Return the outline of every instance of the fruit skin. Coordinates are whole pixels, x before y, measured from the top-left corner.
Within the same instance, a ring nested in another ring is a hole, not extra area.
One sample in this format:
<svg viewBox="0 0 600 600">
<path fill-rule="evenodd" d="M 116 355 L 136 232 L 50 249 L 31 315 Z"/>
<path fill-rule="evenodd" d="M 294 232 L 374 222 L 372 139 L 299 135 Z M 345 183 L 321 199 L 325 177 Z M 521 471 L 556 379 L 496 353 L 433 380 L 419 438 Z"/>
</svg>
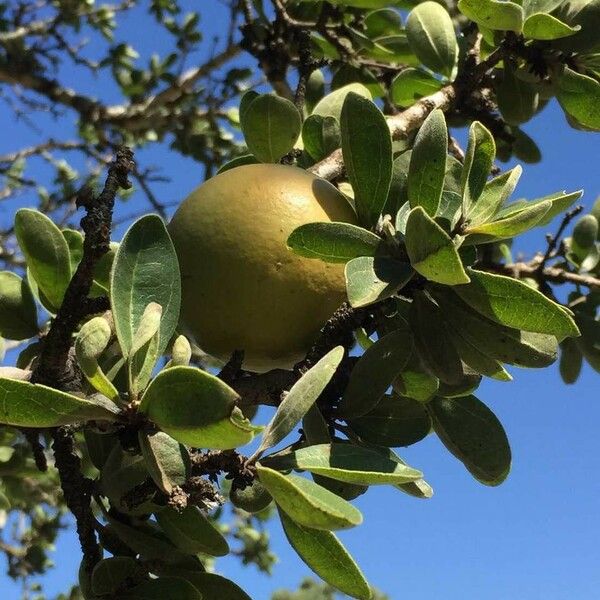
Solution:
<svg viewBox="0 0 600 600">
<path fill-rule="evenodd" d="M 230 499 L 233 505 L 250 513 L 254 513 L 259 512 L 267 507 L 272 500 L 272 496 L 258 480 L 254 480 L 253 483 L 242 490 L 233 484 L 230 493 Z"/>
<path fill-rule="evenodd" d="M 234 350 L 244 350 L 244 369 L 261 372 L 276 368 L 290 368 L 307 353 L 321 328 L 345 299 L 344 266 L 295 255 L 286 245 L 287 238 L 296 227 L 306 223 L 324 221 L 357 223 L 356 214 L 346 198 L 330 183 L 296 167 L 268 164 L 253 164 L 238 167 L 219 174 L 195 190 L 179 207 L 168 227 L 179 259 L 182 278 L 182 324 L 204 351 L 222 360 L 228 360 Z"/>
</svg>

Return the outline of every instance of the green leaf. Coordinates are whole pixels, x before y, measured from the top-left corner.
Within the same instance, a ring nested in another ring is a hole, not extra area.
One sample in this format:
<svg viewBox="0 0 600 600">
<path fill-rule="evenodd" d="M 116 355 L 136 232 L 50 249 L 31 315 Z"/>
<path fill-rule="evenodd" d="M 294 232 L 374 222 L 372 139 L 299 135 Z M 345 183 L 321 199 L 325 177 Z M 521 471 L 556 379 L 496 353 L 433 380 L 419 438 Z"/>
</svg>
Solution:
<svg viewBox="0 0 600 600">
<path fill-rule="evenodd" d="M 278 465 L 283 465 L 288 468 L 306 471 L 344 482 L 362 485 L 383 485 L 388 484 L 395 485 L 417 480 L 423 477 L 421 472 L 396 461 L 375 450 L 347 443 L 318 444 L 303 448 L 284 456 L 279 460 L 275 459 Z"/>
<path fill-rule="evenodd" d="M 108 526 L 127 546 L 137 554 L 148 560 L 154 560 L 171 564 L 180 562 L 187 557 L 173 545 L 153 521 L 138 522 L 135 527 L 126 524 L 109 515 L 106 515 Z"/>
<path fill-rule="evenodd" d="M 276 162 L 290 151 L 298 139 L 302 126 L 301 117 L 296 107 L 290 100 L 271 94 L 263 94 L 254 98 L 240 115 L 241 128 L 249 150 L 260 162 L 271 163 Z"/>
<path fill-rule="evenodd" d="M 161 355 L 174 332 L 178 322 L 181 298 L 179 265 L 173 245 L 162 220 L 157 215 L 146 215 L 137 220 L 126 233 L 115 257 L 111 279 L 111 307 L 118 339 L 124 356 L 129 356 L 144 312 L 149 303 L 154 302 L 162 306 L 162 314 L 160 326 L 160 344 L 156 352 Z"/>
<path fill-rule="evenodd" d="M 229 546 L 226 540 L 197 506 L 189 506 L 180 512 L 172 508 L 166 508 L 156 513 L 156 519 L 161 528 L 167 536 L 179 549 L 188 554 L 204 553 L 213 556 L 226 556 L 229 552 Z"/>
<path fill-rule="evenodd" d="M 517 76 L 512 66 L 507 62 L 504 63 L 503 76 L 496 88 L 496 95 L 499 108 L 503 118 L 506 122 L 512 125 L 518 125 L 526 122 L 530 120 L 538 109 L 539 98 L 539 94 L 534 85 L 524 81 Z"/>
<path fill-rule="evenodd" d="M 442 310 L 442 314 L 448 323 L 460 331 L 461 336 L 485 355 L 504 363 L 516 365 L 521 367 L 538 368 L 547 367 L 556 360 L 557 352 L 557 342 L 554 336 L 523 331 L 517 329 L 506 327 L 486 318 L 472 309 L 459 298 L 454 291 L 446 289 L 436 288 L 430 290 L 438 302 Z"/>
<path fill-rule="evenodd" d="M 58 309 L 62 302 L 64 294 L 71 278 L 71 265 L 68 244 L 59 228 L 45 215 L 38 211 L 30 209 L 19 209 L 15 216 L 14 228 L 16 237 L 20 247 L 26 259 L 28 267 L 36 281 L 40 290 L 51 304 L 54 309 Z"/>
<path fill-rule="evenodd" d="M 282 511 L 278 511 L 287 540 L 305 563 L 322 579 L 342 592 L 354 598 L 369 600 L 372 596 L 366 579 L 346 549 L 333 533 L 303 526 L 295 522 Z"/>
<path fill-rule="evenodd" d="M 392 145 L 390 131 L 384 116 L 376 105 L 371 101 L 351 91 L 346 97 L 342 108 L 340 120 L 343 158 L 351 185 L 354 191 L 355 205 L 360 222 L 369 227 L 376 224 L 386 201 L 392 177 Z"/>
<path fill-rule="evenodd" d="M 448 133 L 444 115 L 442 111 L 438 109 L 431 112 L 421 127 L 416 137 L 411 156 L 408 177 L 408 197 L 411 208 L 422 207 L 431 217 L 435 216 L 439 206 L 446 172 L 446 160 L 448 144 Z"/>
<path fill-rule="evenodd" d="M 191 345 L 187 338 L 183 335 L 179 335 L 174 342 L 171 351 L 171 359 L 165 366 L 165 368 L 176 366 L 188 366 L 192 356 L 192 350 Z"/>
<path fill-rule="evenodd" d="M 460 0 L 458 3 L 459 10 L 469 19 L 486 28 L 494 30 L 521 32 L 523 25 L 524 13 L 522 7 L 515 3 L 507 1 L 491 0 Z"/>
<path fill-rule="evenodd" d="M 486 184 L 482 193 L 476 202 L 472 204 L 467 215 L 467 220 L 470 226 L 475 226 L 487 222 L 494 217 L 512 194 L 522 173 L 522 167 L 518 164 L 515 168 L 496 177 Z"/>
<path fill-rule="evenodd" d="M 423 276 L 433 281 L 450 285 L 468 282 L 469 278 L 466 274 L 457 250 L 452 240 L 444 230 L 428 215 L 422 207 L 413 208 L 409 215 L 406 228 L 406 249 L 411 261 L 411 266 Z"/>
<path fill-rule="evenodd" d="M 353 368 L 339 408 L 341 414 L 347 417 L 356 417 L 366 414 L 374 408 L 407 364 L 413 350 L 413 339 L 410 331 L 408 327 L 389 333 L 382 337 L 367 349 Z"/>
<path fill-rule="evenodd" d="M 422 63 L 432 71 L 442 73 L 448 77 L 451 77 L 458 59 L 458 45 L 452 20 L 446 9 L 436 2 L 428 1 L 419 4 L 409 14 L 406 26 L 406 32 L 411 48 Z"/>
<path fill-rule="evenodd" d="M 403 70 L 396 76 L 392 82 L 390 90 L 393 103 L 401 107 L 409 107 L 421 98 L 433 94 L 441 89 L 443 83 L 430 74 L 419 69 L 412 68 L 408 68 Z"/>
<path fill-rule="evenodd" d="M 98 470 L 101 470 L 116 444 L 118 444 L 118 439 L 116 435 L 111 433 L 99 433 L 89 428 L 85 428 L 83 432 L 86 448 L 92 463 Z"/>
<path fill-rule="evenodd" d="M 46 386 L 12 379 L 0 378 L 0 423 L 21 427 L 44 428 L 71 424 L 93 420 L 116 421 L 119 411 L 113 403 L 102 397 L 81 398 Z"/>
<path fill-rule="evenodd" d="M 539 40 L 552 40 L 570 36 L 578 32 L 582 28 L 579 26 L 571 27 L 557 18 L 551 15 L 543 13 L 536 13 L 527 17 L 523 26 L 523 35 L 527 38 Z"/>
<path fill-rule="evenodd" d="M 567 113 L 583 126 L 595 130 L 600 130 L 600 84 L 597 80 L 565 67 L 563 73 L 558 82 L 558 87 L 557 98 L 563 109 Z"/>
<path fill-rule="evenodd" d="M 420 358 L 415 351 L 412 356 L 407 365 L 393 383 L 393 388 L 398 394 L 423 402 L 428 401 L 437 391 L 439 387 L 439 379 L 426 371 L 421 364 Z"/>
<path fill-rule="evenodd" d="M 537 226 L 546 226 L 558 215 L 563 213 L 574 204 L 574 202 L 580 198 L 583 192 L 581 190 L 571 193 L 561 192 L 547 196 L 528 202 L 523 200 L 515 202 L 507 206 L 497 214 L 500 219 L 528 209 L 536 205 L 547 201 L 551 201 L 551 207 L 541 220 L 537 224 Z"/>
<path fill-rule="evenodd" d="M 526 16 L 533 14 L 538 13 L 550 13 L 553 11 L 565 1 L 563 0 L 524 0 L 522 4 Z"/>
<path fill-rule="evenodd" d="M 119 392 L 105 374 L 99 364 L 98 359 L 107 346 L 112 335 L 111 327 L 103 317 L 95 317 L 83 324 L 75 341 L 75 354 L 79 365 L 88 382 L 99 392 L 114 402 L 119 402 Z"/>
<path fill-rule="evenodd" d="M 256 454 L 258 455 L 281 441 L 290 433 L 321 394 L 333 376 L 344 355 L 344 346 L 337 346 L 323 357 L 296 382 L 280 404 L 275 415 L 264 432 L 261 444 Z"/>
<path fill-rule="evenodd" d="M 349 503 L 321 486 L 307 479 L 292 475 L 285 475 L 274 470 L 258 464 L 257 470 L 260 481 L 265 486 L 280 508 L 298 524 L 322 530 L 333 530 L 350 528 L 360 524 L 362 520 L 362 514 Z"/>
<path fill-rule="evenodd" d="M 128 494 L 147 480 L 149 475 L 143 457 L 139 454 L 133 454 L 122 449 L 120 443 L 115 443 L 112 448 L 102 467 L 99 482 L 101 493 L 110 500 L 112 506 L 123 513 L 137 515 L 148 514 L 154 507 L 149 509 L 149 503 L 155 491 L 150 490 L 139 499 L 136 494 L 135 503 L 131 502 Z"/>
<path fill-rule="evenodd" d="M 361 257 L 350 260 L 346 265 L 345 272 L 347 294 L 350 305 L 355 308 L 368 305 L 392 296 L 408 282 L 414 274 L 412 267 L 408 264 L 394 259 L 382 256 L 383 257 Z"/>
<path fill-rule="evenodd" d="M 422 499 L 427 499 L 433 497 L 433 488 L 423 479 L 418 479 L 418 480 L 401 484 L 394 486 L 399 490 L 414 497 Z M 380 448 L 380 451 L 387 454 L 390 459 L 404 465 L 406 464 L 391 448 Z"/>
<path fill-rule="evenodd" d="M 357 418 L 348 420 L 348 424 L 352 431 L 359 436 L 362 440 L 371 444 L 393 447 L 412 445 L 427 436 L 431 428 L 430 419 L 422 403 L 412 399 L 394 395 L 385 395 L 374 409 L 367 414 Z"/>
<path fill-rule="evenodd" d="M 480 123 L 476 121 L 470 126 L 468 145 L 464 163 L 461 183 L 463 196 L 463 212 L 467 214 L 472 204 L 477 201 L 484 189 L 494 161 L 496 150 L 494 138 L 490 132 Z"/>
<path fill-rule="evenodd" d="M 133 337 L 129 358 L 129 370 L 130 392 L 133 397 L 137 397 L 139 393 L 148 385 L 158 358 L 158 350 L 160 343 L 160 328 L 162 312 L 162 307 L 155 302 L 150 302 L 144 310 L 138 328 Z"/>
<path fill-rule="evenodd" d="M 197 589 L 189 582 L 178 577 L 162 577 L 155 579 L 151 579 L 129 590 L 120 596 L 125 600 L 163 600 L 166 598 L 177 598 L 177 600 L 201 600 L 204 598 Z"/>
<path fill-rule="evenodd" d="M 443 311 L 423 292 L 418 292 L 414 296 L 410 311 L 410 319 L 415 341 L 415 348 L 428 371 L 447 384 L 455 385 L 460 383 L 464 376 L 464 370 L 458 353 L 444 325 Z"/>
<path fill-rule="evenodd" d="M 449 451 L 458 458 L 478 481 L 487 485 L 498 485 L 506 479 L 510 470 L 511 460 L 511 451 L 506 434 L 500 422 L 491 410 L 474 396 L 466 396 L 458 398 L 437 398 L 427 405 L 432 418 L 434 430 Z"/>
<path fill-rule="evenodd" d="M 351 92 L 359 95 L 367 99 L 372 99 L 371 93 L 365 86 L 359 83 L 354 83 L 345 86 L 334 91 L 327 95 L 318 102 L 313 111 L 313 115 L 319 115 L 323 117 L 334 117 L 339 123 L 341 120 L 342 108 L 347 95 Z"/>
<path fill-rule="evenodd" d="M 486 223 L 474 226 L 469 226 L 464 232 L 468 237 L 465 243 L 472 244 L 478 244 L 510 238 L 525 232 L 535 227 L 551 207 L 551 201 L 546 201 L 519 212 L 503 219 L 499 219 Z"/>
<path fill-rule="evenodd" d="M 99 595 L 117 594 L 121 588 L 126 587 L 127 579 L 132 577 L 140 573 L 141 569 L 134 558 L 126 556 L 115 556 L 100 561 L 93 569 L 91 583 L 93 593 Z"/>
<path fill-rule="evenodd" d="M 139 431 L 138 436 L 140 446 L 146 467 L 156 485 L 166 494 L 171 494 L 174 486 L 183 485 L 191 474 L 191 461 L 187 448 L 163 432 L 146 433 Z"/>
<path fill-rule="evenodd" d="M 340 126 L 338 122 L 335 118 L 330 116 L 311 115 L 303 122 L 302 133 L 302 139 L 304 144 L 304 148 L 313 159 L 318 161 L 324 158 L 341 146 L 341 139 Z"/>
<path fill-rule="evenodd" d="M 578 346 L 577 341 L 571 338 L 566 338 L 561 344 L 561 351 L 559 368 L 561 377 L 566 384 L 572 384 L 576 382 L 579 377 L 583 364 L 583 356 Z"/>
<path fill-rule="evenodd" d="M 177 570 L 176 574 L 184 578 L 200 591 L 202 595 L 202 600 L 252 600 L 243 590 L 232 581 L 214 573 L 193 572 Z"/>
<path fill-rule="evenodd" d="M 259 163 L 255 156 L 251 154 L 246 154 L 235 158 L 227 162 L 221 166 L 218 170 L 216 174 L 222 173 L 240 166 Z"/>
<path fill-rule="evenodd" d="M 151 383 L 143 395 L 139 409 L 143 412 L 166 433 L 178 441 L 191 446 L 219 449 L 229 449 L 246 444 L 253 438 L 254 429 L 249 422 L 235 418 L 235 403 L 239 395 L 220 379 L 202 370 L 191 367 L 178 366 L 161 371 Z"/>
<path fill-rule="evenodd" d="M 0 335 L 6 339 L 21 340 L 30 338 L 38 334 L 37 311 L 34 298 L 28 283 L 16 274 L 9 271 L 1 271 L 0 276 Z"/>
<path fill-rule="evenodd" d="M 354 258 L 362 256 L 374 256 L 381 240 L 378 236 L 363 228 L 348 223 L 326 222 L 302 224 L 292 232 L 288 238 L 287 245 L 296 253 L 302 256 L 320 259 L 326 262 L 345 263 Z"/>
<path fill-rule="evenodd" d="M 560 341 L 566 337 L 579 335 L 578 329 L 567 309 L 555 303 L 538 291 L 524 283 L 509 277 L 475 270 L 468 268 L 471 283 L 453 287 L 454 291 L 470 306 L 482 315 L 500 324 L 528 331 L 555 335 Z"/>
<path fill-rule="evenodd" d="M 600 372 L 600 322 L 590 316 L 580 312 L 576 314 L 576 322 L 581 331 L 581 337 L 575 340 L 580 351 L 593 369 Z"/>
</svg>

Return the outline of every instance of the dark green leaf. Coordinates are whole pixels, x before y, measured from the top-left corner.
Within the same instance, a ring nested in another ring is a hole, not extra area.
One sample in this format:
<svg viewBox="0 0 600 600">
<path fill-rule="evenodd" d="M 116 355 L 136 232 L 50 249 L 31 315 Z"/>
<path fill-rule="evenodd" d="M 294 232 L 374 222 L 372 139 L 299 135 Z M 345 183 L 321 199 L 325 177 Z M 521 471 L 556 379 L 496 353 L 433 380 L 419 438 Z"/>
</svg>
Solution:
<svg viewBox="0 0 600 600">
<path fill-rule="evenodd" d="M 120 589 L 126 587 L 127 580 L 139 574 L 140 568 L 137 562 L 134 558 L 125 556 L 116 556 L 99 561 L 93 569 L 91 583 L 93 593 L 99 595 L 110 595 L 118 593 Z"/>
<path fill-rule="evenodd" d="M 571 338 L 566 338 L 561 344 L 561 351 L 559 368 L 562 379 L 567 384 L 572 384 L 576 382 L 579 377 L 583 363 L 583 355 L 579 349 L 577 341 Z M 582 329 L 583 336 L 585 334 Z"/>
<path fill-rule="evenodd" d="M 339 407 L 342 414 L 347 417 L 356 417 L 366 414 L 374 408 L 397 377 L 407 364 L 413 350 L 413 339 L 410 331 L 408 327 L 389 333 L 382 337 L 366 350 L 352 370 L 348 384 Z"/>
<path fill-rule="evenodd" d="M 383 114 L 373 102 L 351 91 L 346 97 L 343 105 L 340 119 L 343 157 L 349 180 L 353 188 L 357 213 L 362 224 L 369 227 L 376 224 L 387 199 L 392 175 L 392 145 L 390 131 Z"/>
<path fill-rule="evenodd" d="M 445 178 L 448 141 L 448 134 L 444 114 L 440 109 L 432 111 L 421 127 L 416 137 L 410 161 L 408 177 L 408 197 L 411 208 L 422 207 L 431 217 L 435 216 L 439 206 Z"/>
<path fill-rule="evenodd" d="M 191 463 L 189 454 L 184 446 L 163 432 L 145 433 L 141 430 L 138 435 L 140 446 L 146 467 L 156 485 L 166 494 L 171 494 L 174 486 L 183 485 L 191 474 Z"/>
<path fill-rule="evenodd" d="M 517 77 L 513 68 L 509 63 L 505 63 L 503 71 L 503 76 L 496 88 L 496 95 L 499 108 L 503 118 L 506 122 L 512 125 L 518 125 L 529 121 L 533 116 L 538 108 L 539 96 L 538 92 L 533 85 Z"/>
<path fill-rule="evenodd" d="M 201 600 L 204 598 L 197 589 L 189 582 L 178 577 L 161 577 L 157 579 L 151 579 L 129 590 L 121 596 L 124 600 L 165 600 L 165 598 L 177 598 L 177 600 Z"/>
<path fill-rule="evenodd" d="M 476 121 L 472 123 L 469 132 L 469 140 L 463 168 L 462 184 L 464 213 L 468 213 L 471 205 L 475 203 L 484 189 L 494 161 L 496 149 L 494 139 L 491 133 L 480 123 Z"/>
<path fill-rule="evenodd" d="M 245 165 L 252 164 L 256 164 L 260 162 L 251 154 L 247 154 L 235 158 L 222 165 L 216 173 L 219 174 L 234 168 Z"/>
<path fill-rule="evenodd" d="M 314 160 L 320 160 L 327 156 L 336 149 L 341 146 L 341 136 L 339 124 L 335 118 L 330 116 L 311 115 L 303 122 L 302 133 L 302 139 L 304 144 L 304 148 Z"/>
<path fill-rule="evenodd" d="M 345 263 L 354 258 L 362 256 L 374 256 L 381 240 L 378 236 L 363 228 L 348 223 L 324 222 L 322 223 L 308 223 L 295 229 L 288 238 L 287 245 L 298 254 L 305 257 L 321 259 L 326 262 Z"/>
<path fill-rule="evenodd" d="M 368 89 L 363 85 L 359 83 L 352 83 L 336 90 L 327 95 L 318 102 L 312 113 L 324 117 L 330 116 L 335 118 L 339 123 L 341 119 L 342 108 L 347 95 L 351 92 L 359 95 L 367 99 L 371 99 L 371 95 Z"/>
<path fill-rule="evenodd" d="M 348 552 L 335 535 L 331 532 L 308 528 L 297 523 L 280 510 L 279 515 L 288 541 L 304 562 L 320 577 L 325 581 L 351 597 L 366 600 L 371 599 L 371 592 L 364 576 Z"/>
<path fill-rule="evenodd" d="M 430 419 L 422 403 L 412 399 L 394 395 L 385 395 L 374 409 L 365 415 L 357 418 L 348 420 L 348 424 L 352 431 L 358 435 L 362 440 L 371 444 L 395 447 L 412 445 L 427 436 L 431 428 Z"/>
<path fill-rule="evenodd" d="M 175 573 L 191 583 L 202 595 L 202 600 L 252 600 L 243 590 L 232 581 L 216 574 L 197 572 L 179 571 Z"/>
<path fill-rule="evenodd" d="M 225 538 L 214 526 L 197 506 L 189 506 L 180 512 L 172 508 L 165 508 L 156 513 L 156 519 L 161 528 L 174 545 L 187 554 L 195 554 L 202 553 L 214 556 L 226 556 L 229 552 L 229 547 Z"/>
<path fill-rule="evenodd" d="M 506 434 L 499 420 L 488 407 L 472 395 L 458 398 L 437 398 L 427 405 L 432 418 L 434 430 L 449 451 L 460 460 L 476 479 L 487 485 L 498 485 L 506 479 L 510 470 L 511 460 L 511 451 Z"/>
<path fill-rule="evenodd" d="M 21 340 L 30 338 L 38 334 L 37 311 L 34 298 L 28 283 L 16 274 L 9 271 L 2 271 L 0 275 L 0 335 L 6 339 Z"/>
</svg>

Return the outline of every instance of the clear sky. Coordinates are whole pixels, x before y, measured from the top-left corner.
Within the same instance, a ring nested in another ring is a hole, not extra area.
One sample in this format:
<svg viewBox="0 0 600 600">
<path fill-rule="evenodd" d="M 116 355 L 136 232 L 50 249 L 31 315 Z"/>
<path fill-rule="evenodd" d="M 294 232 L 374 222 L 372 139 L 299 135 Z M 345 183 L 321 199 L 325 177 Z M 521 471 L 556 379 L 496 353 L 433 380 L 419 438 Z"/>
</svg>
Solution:
<svg viewBox="0 0 600 600">
<path fill-rule="evenodd" d="M 597 432 L 600 415 L 600 376 L 586 366 L 576 387 L 562 384 L 555 365 L 543 371 L 513 369 L 514 383 L 484 382 L 477 395 L 492 408 L 507 429 L 513 452 L 513 468 L 508 480 L 498 488 L 488 488 L 475 482 L 434 436 L 399 453 L 413 466 L 422 469 L 435 491 L 434 498 L 422 502 L 390 488 L 373 488 L 355 502 L 365 516 L 365 524 L 341 535 L 371 582 L 395 600 L 408 597 L 426 600 L 483 599 L 568 600 L 597 597 L 600 586 L 600 513 L 600 439 Z M 584 204 L 589 208 L 600 191 L 598 169 L 600 146 L 598 135 L 570 130 L 558 106 L 552 102 L 525 130 L 540 144 L 544 159 L 538 166 L 526 166 L 515 197 L 535 198 L 558 190 L 585 188 Z M 255 600 L 266 600 L 277 587 L 294 587 L 309 572 L 286 543 L 277 522 L 272 521 L 272 549 L 280 556 L 271 579 L 251 568 L 243 568 L 235 558 L 217 560 L 217 569 L 242 585 Z M 173 182 L 156 187 L 163 202 L 177 202 L 203 180 L 202 168 L 161 146 L 138 154 L 143 165 L 159 164 Z M 57 565 L 43 580 L 50 597 L 74 583 L 80 552 L 71 531 L 60 537 L 55 558 Z M 0 153 L 39 141 L 39 134 L 14 121 L 5 107 L 0 110 L 0 131 L 11 131 L 10 136 L 0 136 Z M 118 35 L 144 52 L 165 50 L 151 45 L 161 42 L 147 32 L 141 19 L 128 17 Z M 206 52 L 223 14 L 218 2 L 202 2 Z M 543 229 L 528 234 L 517 247 L 526 257 L 545 246 Z M 78 79 L 78 84 L 116 102 L 119 98 L 102 80 Z M 20 591 L 0 573 L 2 600 L 17 600 Z M 138 193 L 119 211 L 120 215 L 130 214 L 143 205 L 144 198 Z M 16 205 L 0 203 L 0 218 L 4 224 L 12 215 Z M 54 135 L 63 140 L 70 125 L 48 124 Z M 34 205 L 37 199 L 23 194 L 18 205 Z"/>
</svg>

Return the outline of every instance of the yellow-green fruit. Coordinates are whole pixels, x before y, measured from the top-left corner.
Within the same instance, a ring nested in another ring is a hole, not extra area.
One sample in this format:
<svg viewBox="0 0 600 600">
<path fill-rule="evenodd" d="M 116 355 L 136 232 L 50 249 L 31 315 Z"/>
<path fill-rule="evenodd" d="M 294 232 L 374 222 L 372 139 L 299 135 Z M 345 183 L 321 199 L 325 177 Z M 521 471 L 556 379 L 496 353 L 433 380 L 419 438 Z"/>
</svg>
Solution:
<svg viewBox="0 0 600 600">
<path fill-rule="evenodd" d="M 321 328 L 345 299 L 344 266 L 302 257 L 292 252 L 286 245 L 287 238 L 296 227 L 309 222 L 338 221 L 356 223 L 355 213 L 346 198 L 331 184 L 296 167 L 268 164 L 254 164 L 241 166 L 219 174 L 198 188 L 181 204 L 168 227 L 178 255 L 182 278 L 182 324 L 205 352 L 226 361 L 235 350 L 244 350 L 244 368 L 256 371 L 291 367 L 307 353 Z"/>
<path fill-rule="evenodd" d="M 251 513 L 255 513 L 264 509 L 270 504 L 272 497 L 263 485 L 256 479 L 253 483 L 242 490 L 233 485 L 230 494 L 230 499 L 233 505 L 246 511 Z"/>
</svg>

